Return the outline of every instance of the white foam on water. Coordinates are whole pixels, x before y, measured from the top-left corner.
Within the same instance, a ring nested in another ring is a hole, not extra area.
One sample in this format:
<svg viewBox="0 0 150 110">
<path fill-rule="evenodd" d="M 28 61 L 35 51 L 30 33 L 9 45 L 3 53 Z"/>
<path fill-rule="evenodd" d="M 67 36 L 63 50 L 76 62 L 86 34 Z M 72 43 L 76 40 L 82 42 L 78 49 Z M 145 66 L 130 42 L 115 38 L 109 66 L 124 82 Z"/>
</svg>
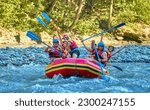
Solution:
<svg viewBox="0 0 150 110">
<path fill-rule="evenodd" d="M 117 61 L 115 62 L 121 61 L 122 63 L 115 63 L 114 65 L 121 67 L 124 71 L 122 72 L 112 67 L 110 69 L 109 67 L 110 71 L 109 81 L 105 81 L 101 79 L 95 78 L 97 79 L 82 78 L 76 77 L 62 78 L 62 76 L 56 76 L 51 79 L 46 77 L 45 76 L 45 68 L 49 61 L 48 54 L 44 53 L 42 48 L 37 48 L 31 47 L 24 49 L 10 49 L 12 48 L 4 49 L 0 49 L 0 83 L 1 89 L 0 87 L 0 92 L 57 92 L 55 93 L 66 92 L 84 93 L 99 92 L 150 92 L 150 82 L 149 80 L 150 76 L 150 72 L 149 63 L 144 63 L 144 61 L 149 61 L 150 55 L 145 52 L 150 52 L 150 51 L 144 51 L 142 55 L 140 52 L 142 51 L 140 49 L 146 48 L 147 50 L 147 47 L 134 46 L 129 46 L 129 48 L 122 51 L 118 54 L 112 58 L 112 61 Z M 88 56 L 88 52 L 87 51 L 86 53 L 84 48 L 79 49 L 82 51 L 81 57 L 86 57 L 87 54 Z M 128 63 L 123 63 L 125 61 L 139 61 L 142 63 L 134 63 L 136 62 Z M 136 52 L 131 52 L 135 50 Z M 6 51 L 10 51 L 9 53 Z M 126 54 L 123 53 L 128 53 Z"/>
</svg>

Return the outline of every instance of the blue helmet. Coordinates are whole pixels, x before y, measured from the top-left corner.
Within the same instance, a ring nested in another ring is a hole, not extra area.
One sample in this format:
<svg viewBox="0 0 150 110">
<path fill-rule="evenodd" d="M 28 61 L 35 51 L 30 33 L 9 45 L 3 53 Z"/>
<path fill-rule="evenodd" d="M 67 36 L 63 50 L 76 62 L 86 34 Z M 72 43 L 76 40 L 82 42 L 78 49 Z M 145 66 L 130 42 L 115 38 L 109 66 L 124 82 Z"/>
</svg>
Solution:
<svg viewBox="0 0 150 110">
<path fill-rule="evenodd" d="M 59 40 L 55 38 L 53 39 L 53 43 L 59 43 Z"/>
<path fill-rule="evenodd" d="M 104 46 L 104 42 L 99 42 L 98 44 L 98 48 L 99 46 L 104 48 L 105 44 Z"/>
</svg>

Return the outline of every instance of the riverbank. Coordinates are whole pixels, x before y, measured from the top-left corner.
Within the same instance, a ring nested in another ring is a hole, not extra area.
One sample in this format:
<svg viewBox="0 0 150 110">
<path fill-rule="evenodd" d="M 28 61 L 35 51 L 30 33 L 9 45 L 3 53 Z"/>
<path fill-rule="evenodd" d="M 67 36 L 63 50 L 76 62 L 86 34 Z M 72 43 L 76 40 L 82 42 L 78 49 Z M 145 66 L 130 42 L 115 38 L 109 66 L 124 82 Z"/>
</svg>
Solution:
<svg viewBox="0 0 150 110">
<path fill-rule="evenodd" d="M 112 44 L 115 46 L 119 46 L 128 44 L 137 45 L 150 45 L 150 27 L 146 25 L 134 24 L 138 26 L 138 29 L 135 29 L 135 27 L 131 28 L 133 26 L 124 26 L 112 32 L 114 33 L 110 34 L 108 33 L 104 35 L 103 41 L 104 41 L 106 45 Z M 26 32 L 20 31 L 13 29 L 8 29 L 1 27 L 0 28 L 0 48 L 10 47 L 14 47 L 18 48 L 34 46 L 41 47 L 44 45 L 42 44 L 38 43 L 40 42 L 33 41 L 29 38 L 26 36 Z M 52 45 L 52 41 L 53 35 L 49 35 L 49 34 L 45 32 L 40 32 L 42 33 L 37 33 L 42 40 L 44 42 L 50 45 Z M 75 35 L 73 33 L 73 36 L 70 35 L 71 38 L 76 40 L 77 44 L 80 46 L 82 46 L 81 42 L 79 38 L 79 36 L 83 38 L 83 39 L 87 38 L 92 35 Z M 90 45 L 92 39 L 85 41 L 86 45 Z M 95 37 L 94 40 L 98 42 L 100 38 L 101 37 Z M 91 34 L 93 35 L 95 34 Z"/>
</svg>

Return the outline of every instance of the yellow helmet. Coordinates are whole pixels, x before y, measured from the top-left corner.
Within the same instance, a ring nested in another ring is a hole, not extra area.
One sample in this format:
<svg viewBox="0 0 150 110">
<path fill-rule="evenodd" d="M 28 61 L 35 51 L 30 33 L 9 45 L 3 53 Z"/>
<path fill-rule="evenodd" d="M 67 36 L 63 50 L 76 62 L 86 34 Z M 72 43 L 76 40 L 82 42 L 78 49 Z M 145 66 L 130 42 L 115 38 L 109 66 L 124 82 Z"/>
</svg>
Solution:
<svg viewBox="0 0 150 110">
<path fill-rule="evenodd" d="M 111 44 L 109 44 L 108 47 L 115 47 Z"/>
<path fill-rule="evenodd" d="M 114 46 L 111 44 L 108 45 L 108 50 L 111 48 L 113 48 L 111 51 L 112 53 L 114 51 Z"/>
</svg>

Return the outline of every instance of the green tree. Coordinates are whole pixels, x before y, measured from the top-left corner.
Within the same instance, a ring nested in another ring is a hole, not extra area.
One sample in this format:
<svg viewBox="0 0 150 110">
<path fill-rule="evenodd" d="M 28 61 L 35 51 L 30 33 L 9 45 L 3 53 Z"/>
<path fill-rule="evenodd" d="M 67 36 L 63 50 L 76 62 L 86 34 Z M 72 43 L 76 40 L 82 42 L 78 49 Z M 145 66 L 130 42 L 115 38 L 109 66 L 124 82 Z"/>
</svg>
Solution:
<svg viewBox="0 0 150 110">
<path fill-rule="evenodd" d="M 91 34 L 96 33 L 100 31 L 99 28 L 103 29 L 107 29 L 109 24 L 109 26 L 117 24 L 121 22 L 131 23 L 132 24 L 137 23 L 146 24 L 150 24 L 150 5 L 149 7 L 150 1 L 148 0 L 114 0 L 116 1 L 110 0 L 1 0 L 0 3 L 0 25 L 1 27 L 10 28 L 14 28 L 19 30 L 26 31 L 30 29 L 35 31 L 38 32 L 43 31 L 45 28 L 37 22 L 35 18 L 40 15 L 42 11 L 47 11 L 49 15 L 53 17 L 57 26 L 60 27 L 61 31 L 72 31 L 76 33 L 83 34 Z M 55 32 L 55 30 L 51 24 L 50 25 L 52 33 L 54 30 Z"/>
</svg>

